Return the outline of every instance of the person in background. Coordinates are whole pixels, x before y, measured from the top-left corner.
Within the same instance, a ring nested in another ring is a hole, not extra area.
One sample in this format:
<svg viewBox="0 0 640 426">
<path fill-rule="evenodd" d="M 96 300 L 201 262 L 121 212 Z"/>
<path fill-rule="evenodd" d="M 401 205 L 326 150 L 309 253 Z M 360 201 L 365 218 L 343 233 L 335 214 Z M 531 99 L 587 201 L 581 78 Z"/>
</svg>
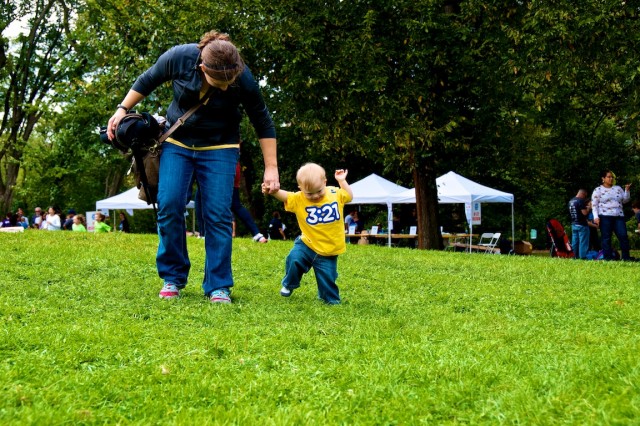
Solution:
<svg viewBox="0 0 640 426">
<path fill-rule="evenodd" d="M 76 214 L 76 213 L 74 209 L 69 209 L 65 220 L 62 226 L 63 230 L 65 230 L 72 231 L 73 219 Z"/>
<path fill-rule="evenodd" d="M 247 208 L 241 203 L 240 194 L 241 170 L 240 162 L 237 162 L 234 180 L 234 184 L 231 208 L 232 212 L 242 221 L 252 234 L 253 241 L 259 243 L 267 243 L 268 241 L 260 231 L 253 218 Z M 235 220 L 234 222 L 232 232 L 233 237 L 235 237 Z"/>
<path fill-rule="evenodd" d="M 46 225 L 46 229 L 50 231 L 60 231 L 62 228 L 62 212 L 58 207 L 52 206 L 48 210 L 48 214 L 45 219 Z"/>
<path fill-rule="evenodd" d="M 110 226 L 104 222 L 105 218 L 105 216 L 100 212 L 96 212 L 95 214 L 94 227 L 94 232 L 97 233 L 107 233 L 111 231 L 111 226 Z"/>
<path fill-rule="evenodd" d="M 280 294 L 285 297 L 291 296 L 292 292 L 299 287 L 303 275 L 313 268 L 315 273 L 318 290 L 318 298 L 328 304 L 339 304 L 341 300 L 337 283 L 337 256 L 347 251 L 344 235 L 344 222 L 342 216 L 344 205 L 353 199 L 353 193 L 346 179 L 348 170 L 336 170 L 334 176 L 340 187 L 326 186 L 326 173 L 322 167 L 314 163 L 307 163 L 298 170 L 296 178 L 300 191 L 294 193 L 281 190 L 272 195 L 284 204 L 285 210 L 295 214 L 302 233 L 296 240 L 286 260 L 284 277 Z M 263 193 L 269 192 L 267 188 L 263 186 Z"/>
<path fill-rule="evenodd" d="M 640 233 L 640 201 L 637 200 L 632 203 L 632 209 L 634 213 L 634 217 L 635 217 L 637 223 L 637 227 L 635 231 L 635 233 Z"/>
<path fill-rule="evenodd" d="M 597 224 L 595 224 L 594 219 L 592 208 L 592 203 L 590 199 L 587 203 L 588 214 L 587 217 L 587 221 L 589 228 L 590 233 L 589 244 L 589 251 L 601 251 L 601 246 L 599 234 L 599 228 Z"/>
<path fill-rule="evenodd" d="M 232 243 L 232 215 L 231 208 L 235 170 L 239 155 L 241 112 L 246 113 L 259 139 L 265 168 L 263 181 L 272 193 L 280 188 L 277 160 L 277 144 L 275 127 L 256 80 L 227 34 L 211 31 L 203 35 L 200 42 L 175 46 L 160 56 L 156 63 L 139 76 L 108 122 L 107 135 L 111 141 L 120 120 L 142 100 L 167 82 L 171 82 L 173 89 L 173 99 L 166 112 L 167 126 L 172 125 L 191 108 L 198 105 L 204 97 L 209 96 L 189 119 L 164 142 L 160 160 L 157 219 L 159 240 L 156 262 L 158 274 L 164 282 L 158 296 L 163 299 L 176 299 L 187 284 L 191 263 L 188 255 L 184 205 L 194 176 L 202 196 L 205 238 L 205 272 L 202 286 L 205 296 L 213 303 L 231 303 L 230 291 L 234 284 L 231 265 Z"/>
<path fill-rule="evenodd" d="M 126 233 L 130 233 L 130 226 L 128 220 L 126 216 L 123 212 L 120 212 L 119 215 L 120 221 L 118 226 L 118 230 L 121 232 Z"/>
<path fill-rule="evenodd" d="M 593 192 L 592 197 L 592 202 L 594 217 L 594 223 L 599 226 L 601 233 L 601 238 L 602 248 L 605 260 L 611 260 L 615 258 L 612 246 L 612 233 L 616 235 L 620 244 L 622 255 L 622 260 L 631 260 L 630 253 L 630 247 L 623 210 L 623 204 L 630 200 L 630 188 L 631 184 L 627 184 L 623 190 L 620 186 L 615 185 L 615 175 L 611 170 L 606 170 L 601 173 L 602 185 L 598 186 Z"/>
<path fill-rule="evenodd" d="M 273 240 L 286 240 L 286 234 L 285 236 L 284 226 L 281 220 L 281 217 L 278 211 L 273 211 L 272 218 L 269 224 L 268 231 L 269 238 Z"/>
<path fill-rule="evenodd" d="M 357 234 L 361 233 L 364 229 L 365 224 L 359 212 L 355 211 L 354 213 L 353 220 L 354 224 L 356 224 L 356 232 Z"/>
<path fill-rule="evenodd" d="M 42 214 L 42 210 L 40 207 L 36 207 L 30 221 L 31 226 L 35 228 L 35 229 L 39 229 L 40 227 L 41 218 Z"/>
<path fill-rule="evenodd" d="M 47 228 L 47 220 L 46 222 L 47 216 L 47 211 L 46 213 L 43 209 L 41 212 L 40 220 L 38 222 L 38 229 L 42 230 L 46 230 Z"/>
<path fill-rule="evenodd" d="M 358 211 L 354 210 L 349 213 L 349 214 L 345 216 L 345 230 L 349 231 L 349 228 L 350 226 L 355 224 L 354 216 L 358 213 L 356 212 Z"/>
<path fill-rule="evenodd" d="M 575 258 L 582 259 L 586 259 L 589 246 L 589 227 L 587 219 L 588 209 L 586 201 L 587 197 L 587 191 L 584 189 L 579 189 L 575 197 L 570 200 L 568 204 L 569 212 L 571 220 L 572 232 L 572 246 L 575 254 Z"/>
<path fill-rule="evenodd" d="M 24 211 L 22 208 L 18 208 L 16 213 L 17 217 L 17 225 L 21 226 L 25 229 L 29 229 L 29 219 L 25 216 Z"/>
<path fill-rule="evenodd" d="M 9 227 L 13 226 L 12 223 L 12 217 L 13 213 L 11 212 L 7 212 L 5 216 L 5 217 L 0 224 L 0 227 Z"/>
<path fill-rule="evenodd" d="M 86 225 L 86 221 L 84 215 L 80 214 L 78 214 L 73 217 L 72 231 L 79 232 L 87 232 Z"/>
</svg>

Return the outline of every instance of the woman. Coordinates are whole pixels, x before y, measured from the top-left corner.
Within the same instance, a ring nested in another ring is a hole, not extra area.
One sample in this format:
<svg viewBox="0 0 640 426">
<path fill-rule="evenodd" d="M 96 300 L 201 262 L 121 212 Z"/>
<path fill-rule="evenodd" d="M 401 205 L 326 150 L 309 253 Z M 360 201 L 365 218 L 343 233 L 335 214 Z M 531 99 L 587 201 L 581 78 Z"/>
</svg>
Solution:
<svg viewBox="0 0 640 426">
<path fill-rule="evenodd" d="M 190 267 L 187 246 L 184 213 L 191 182 L 194 176 L 201 192 L 204 223 L 206 231 L 205 248 L 206 256 L 203 289 L 210 302 L 231 303 L 230 292 L 233 282 L 231 269 L 232 223 L 231 205 L 235 170 L 239 152 L 241 108 L 246 112 L 258 136 L 265 164 L 264 182 L 272 194 L 280 188 L 277 164 L 275 127 L 264 102 L 257 83 L 227 35 L 213 31 L 205 34 L 198 44 L 178 45 L 164 53 L 152 67 L 140 75 L 109 121 L 107 131 L 109 139 L 113 140 L 117 124 L 126 113 L 164 82 L 173 81 L 173 99 L 167 110 L 167 128 L 210 92 L 211 96 L 194 114 L 164 142 L 160 162 L 160 176 L 158 198 L 158 222 L 159 244 L 156 260 L 159 276 L 165 281 L 159 296 L 166 299 L 178 297 L 181 289 L 186 286 Z"/>
<path fill-rule="evenodd" d="M 45 220 L 46 224 L 46 229 L 50 231 L 60 231 L 62 228 L 62 213 L 60 209 L 56 207 L 49 207 L 48 211 L 48 215 L 47 215 Z"/>
<path fill-rule="evenodd" d="M 128 233 L 130 232 L 130 226 L 125 214 L 121 212 L 119 215 L 120 221 L 118 227 L 119 232 Z"/>
<path fill-rule="evenodd" d="M 614 254 L 611 243 L 612 233 L 615 233 L 619 241 L 622 254 L 622 260 L 630 260 L 630 247 L 623 210 L 623 204 L 630 200 L 630 184 L 625 185 L 624 191 L 620 186 L 615 185 L 615 174 L 609 170 L 606 170 L 601 173 L 602 184 L 593 191 L 592 198 L 592 205 L 594 218 L 593 223 L 599 227 L 601 235 L 601 242 L 604 258 L 608 260 L 614 259 Z"/>
</svg>

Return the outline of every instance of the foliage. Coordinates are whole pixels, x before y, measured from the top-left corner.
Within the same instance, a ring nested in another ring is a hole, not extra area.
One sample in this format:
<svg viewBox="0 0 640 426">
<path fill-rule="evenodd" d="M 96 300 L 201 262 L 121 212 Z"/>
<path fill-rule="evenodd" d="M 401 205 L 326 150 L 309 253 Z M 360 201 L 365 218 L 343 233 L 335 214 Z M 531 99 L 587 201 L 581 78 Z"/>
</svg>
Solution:
<svg viewBox="0 0 640 426">
<path fill-rule="evenodd" d="M 19 235 L 0 234 L 6 268 L 0 269 L 0 334 L 1 424 L 121 423 L 170 424 L 455 424 L 459 423 L 630 424 L 640 417 L 639 371 L 638 364 L 640 313 L 634 264 L 614 262 L 577 262 L 547 258 L 475 255 L 351 245 L 339 261 L 339 283 L 344 305 L 328 307 L 317 301 L 315 283 L 311 272 L 290 299 L 278 295 L 285 257 L 292 242 L 253 243 L 250 239 L 234 239 L 233 267 L 236 281 L 230 306 L 212 306 L 201 294 L 203 240 L 188 239 L 193 266 L 189 283 L 179 301 L 158 300 L 160 284 L 153 263 L 158 237 L 120 234 L 88 234 L 29 231 Z"/>
<path fill-rule="evenodd" d="M 295 190 L 294 171 L 306 161 L 318 161 L 328 170 L 347 167 L 351 182 L 375 172 L 403 185 L 417 187 L 421 234 L 425 247 L 438 247 L 438 223 L 450 224 L 449 209 L 436 207 L 435 177 L 452 170 L 490 186 L 515 194 L 519 239 L 532 228 L 542 229 L 546 217 L 566 217 L 566 202 L 581 186 L 589 190 L 598 185 L 597 172 L 606 166 L 640 189 L 638 154 L 638 9 L 618 1 L 507 2 L 503 0 L 337 1 L 234 1 L 222 3 L 151 0 L 142 5 L 130 1 L 91 0 L 78 4 L 68 39 L 74 51 L 67 62 L 81 65 L 83 75 L 69 73 L 51 92 L 62 111 L 47 116 L 33 132 L 19 161 L 22 180 L 17 179 L 15 206 L 52 203 L 79 207 L 131 186 L 127 159 L 97 142 L 95 127 L 104 125 L 137 76 L 171 45 L 197 40 L 209 28 L 229 32 L 242 51 L 255 76 L 264 84 L 264 93 L 278 127 L 280 169 L 283 187 Z M 276 205 L 260 196 L 261 154 L 253 131 L 246 125 L 242 133 L 246 189 L 242 195 L 260 223 L 266 223 Z M 162 113 L 171 98 L 167 85 L 146 99 L 138 109 Z M 493 217 L 501 230 L 510 226 L 510 212 Z M 12 18 L 13 3 L 7 4 L 2 15 Z"/>
</svg>

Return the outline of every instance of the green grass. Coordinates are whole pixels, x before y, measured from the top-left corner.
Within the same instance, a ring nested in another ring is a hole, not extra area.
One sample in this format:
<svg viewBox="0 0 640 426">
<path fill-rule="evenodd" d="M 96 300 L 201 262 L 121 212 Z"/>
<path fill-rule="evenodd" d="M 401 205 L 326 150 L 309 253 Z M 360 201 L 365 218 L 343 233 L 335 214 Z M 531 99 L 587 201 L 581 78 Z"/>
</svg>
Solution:
<svg viewBox="0 0 640 426">
<path fill-rule="evenodd" d="M 640 324 L 638 263 L 586 262 L 550 258 L 497 256 L 351 245 L 339 261 L 339 283 L 344 304 L 331 307 L 318 302 L 312 273 L 289 299 L 278 295 L 289 241 L 259 245 L 248 239 L 235 239 L 233 261 L 235 281 L 232 305 L 212 305 L 202 296 L 203 240 L 189 239 L 193 274 L 180 300 L 164 301 L 156 296 L 162 284 L 155 271 L 156 236 L 151 235 L 52 233 L 34 231 L 0 236 L 0 425 L 37 424 L 252 424 L 269 425 L 332 424 L 408 425 L 413 424 L 638 424 L 640 420 Z"/>
</svg>

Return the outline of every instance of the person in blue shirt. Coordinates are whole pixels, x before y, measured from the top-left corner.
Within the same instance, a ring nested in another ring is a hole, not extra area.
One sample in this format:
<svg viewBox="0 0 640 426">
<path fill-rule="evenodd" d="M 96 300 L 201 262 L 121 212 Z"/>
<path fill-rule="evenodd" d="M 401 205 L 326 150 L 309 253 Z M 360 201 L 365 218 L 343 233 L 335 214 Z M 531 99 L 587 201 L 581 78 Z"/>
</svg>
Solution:
<svg viewBox="0 0 640 426">
<path fill-rule="evenodd" d="M 200 42 L 175 46 L 160 56 L 156 63 L 139 76 L 108 122 L 107 135 L 112 141 L 118 124 L 125 114 L 163 83 L 171 82 L 173 89 L 173 99 L 166 112 L 167 129 L 208 94 L 208 99 L 164 142 L 160 159 L 158 195 L 158 221 L 159 244 L 156 260 L 158 272 L 164 283 L 159 295 L 163 299 L 176 298 L 187 283 L 190 267 L 187 247 L 184 208 L 193 176 L 201 192 L 206 232 L 205 247 L 206 258 L 203 285 L 204 294 L 214 303 L 231 303 L 230 292 L 234 284 L 231 267 L 232 233 L 232 218 L 231 207 L 235 170 L 239 155 L 241 111 L 246 113 L 257 134 L 263 155 L 265 168 L 263 182 L 271 193 L 278 191 L 280 187 L 276 154 L 277 148 L 275 127 L 262 96 L 257 82 L 227 34 L 211 31 L 201 38 Z"/>
<path fill-rule="evenodd" d="M 572 233 L 572 247 L 575 254 L 575 258 L 582 259 L 586 259 L 589 246 L 589 239 L 590 233 L 587 218 L 589 212 L 587 206 L 587 191 L 584 189 L 580 189 L 575 197 L 570 200 L 568 204 L 571 219 Z"/>
</svg>

